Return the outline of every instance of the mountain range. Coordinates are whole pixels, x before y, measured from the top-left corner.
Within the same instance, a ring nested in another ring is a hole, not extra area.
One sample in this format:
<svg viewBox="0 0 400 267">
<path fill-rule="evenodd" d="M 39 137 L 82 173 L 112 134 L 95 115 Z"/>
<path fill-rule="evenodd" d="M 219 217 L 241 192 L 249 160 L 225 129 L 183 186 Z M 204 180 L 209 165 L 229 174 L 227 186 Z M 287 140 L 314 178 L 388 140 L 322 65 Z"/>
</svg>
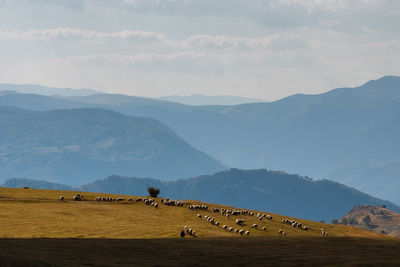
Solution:
<svg viewBox="0 0 400 267">
<path fill-rule="evenodd" d="M 220 162 L 195 149 L 177 135 L 167 126 L 153 119 L 148 118 L 127 116 L 113 111 L 98 109 L 79 109 L 46 111 L 42 112 L 23 110 L 17 108 L 0 106 L 0 181 L 12 177 L 25 177 L 49 180 L 74 185 L 80 185 L 111 174 L 134 175 L 139 176 L 150 175 L 157 178 L 166 179 L 191 176 L 214 172 L 225 168 Z"/>
<path fill-rule="evenodd" d="M 8 84 L 2 83 L 4 84 L 0 84 L 0 90 L 7 91 L 12 91 L 20 93 L 34 94 L 54 96 L 56 95 L 61 96 L 82 96 L 103 93 L 103 92 L 95 90 L 87 89 L 80 89 L 60 88 L 56 88 L 47 86 L 30 84 Z"/>
<path fill-rule="evenodd" d="M 32 188 L 43 189 L 74 190 L 131 195 L 147 195 L 147 186 L 154 186 L 160 189 L 162 197 L 185 200 L 190 199 L 198 200 L 250 209 L 263 210 L 275 213 L 283 213 L 289 216 L 298 217 L 317 221 L 324 220 L 328 222 L 341 217 L 354 206 L 362 204 L 384 205 L 393 210 L 400 211 L 400 207 L 389 202 L 378 199 L 354 189 L 329 180 L 313 180 L 307 177 L 279 172 L 260 169 L 256 170 L 249 170 L 231 169 L 210 175 L 204 175 L 196 177 L 169 181 L 161 181 L 157 179 L 119 176 L 115 175 L 77 187 L 27 179 L 9 179 L 4 183 L 4 187 L 20 187 L 28 186 Z"/>
<path fill-rule="evenodd" d="M 191 95 L 185 96 L 175 95 L 160 97 L 156 99 L 169 101 L 183 104 L 188 105 L 196 106 L 209 105 L 237 105 L 241 104 L 250 103 L 266 102 L 266 100 L 258 98 L 251 98 L 235 96 L 227 95 L 210 96 L 197 94 L 195 95 Z"/>
<path fill-rule="evenodd" d="M 229 106 L 191 106 L 152 99 L 121 95 L 100 94 L 85 96 L 53 97 L 29 94 L 3 93 L 0 97 L 0 104 L 41 111 L 62 108 L 80 108 L 84 107 L 109 109 L 129 115 L 151 117 L 167 125 L 192 146 L 219 160 L 226 165 L 245 169 L 264 168 L 287 171 L 293 173 L 298 173 L 319 179 L 326 178 L 346 184 L 378 197 L 400 204 L 400 195 L 398 191 L 400 184 L 399 172 L 400 168 L 400 140 L 397 136 L 400 131 L 400 78 L 395 76 L 386 76 L 381 79 L 370 81 L 359 87 L 335 89 L 325 93 L 316 95 L 294 95 L 277 101 L 266 103 L 257 103 Z"/>
</svg>

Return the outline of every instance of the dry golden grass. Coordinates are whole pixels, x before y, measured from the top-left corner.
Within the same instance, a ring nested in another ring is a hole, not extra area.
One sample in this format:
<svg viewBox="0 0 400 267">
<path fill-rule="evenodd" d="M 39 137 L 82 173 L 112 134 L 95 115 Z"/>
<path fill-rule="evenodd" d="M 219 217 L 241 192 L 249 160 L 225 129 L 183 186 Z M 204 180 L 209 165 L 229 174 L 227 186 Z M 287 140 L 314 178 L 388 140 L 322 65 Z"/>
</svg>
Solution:
<svg viewBox="0 0 400 267">
<path fill-rule="evenodd" d="M 273 220 L 259 221 L 256 216 L 232 216 L 228 219 L 221 214 L 208 211 L 192 211 L 186 207 L 171 207 L 162 205 L 157 209 L 139 202 L 98 202 L 93 200 L 100 194 L 93 193 L 45 190 L 0 188 L 0 266 L 79 266 L 83 265 L 98 266 L 273 266 L 279 265 L 352 266 L 357 265 L 400 266 L 400 240 L 349 226 L 324 224 L 300 219 L 294 219 L 309 227 L 310 231 L 303 231 L 282 223 L 280 219 L 289 217 L 272 214 Z M 222 229 L 223 224 L 251 231 L 251 235 L 242 237 L 235 233 L 230 233 Z M 198 238 L 178 238 L 184 224 L 197 231 Z M 196 213 L 212 215 L 220 223 L 219 227 L 212 225 L 203 218 L 199 219 Z M 78 193 L 83 194 L 88 201 L 73 201 L 72 196 Z M 235 226 L 235 218 L 244 218 L 246 226 L 242 227 Z M 250 229 L 252 223 L 257 223 L 260 228 L 267 225 L 268 231 Z M 330 236 L 322 236 L 320 228 L 325 228 Z M 288 236 L 278 235 L 278 229 L 283 229 Z M 185 204 L 203 204 L 196 201 L 186 201 Z M 211 207 L 225 207 L 219 205 L 207 204 Z M 117 195 L 101 194 L 105 196 L 120 197 Z M 65 197 L 65 201 L 58 200 L 61 195 Z"/>
<path fill-rule="evenodd" d="M 228 232 L 222 229 L 222 225 L 251 231 L 250 236 L 271 236 L 284 238 L 291 237 L 321 237 L 321 228 L 325 228 L 329 236 L 324 238 L 337 237 L 354 237 L 389 238 L 383 235 L 347 226 L 318 223 L 313 221 L 292 218 L 275 214 L 272 221 L 264 219 L 260 222 L 256 216 L 243 215 L 227 218 L 222 214 L 209 211 L 194 211 L 184 207 L 175 207 L 160 205 L 157 209 L 151 206 L 147 206 L 141 202 L 98 202 L 93 200 L 98 195 L 120 197 L 116 195 L 66 191 L 0 188 L 0 238 L 115 238 L 120 239 L 143 238 L 178 238 L 182 228 L 186 225 L 195 230 L 198 237 L 238 237 L 238 234 Z M 281 222 L 282 217 L 293 219 L 309 227 L 309 231 L 304 231 Z M 204 219 L 200 219 L 195 215 L 199 214 L 206 215 L 211 215 L 219 222 L 219 226 L 212 225 Z M 78 193 L 84 194 L 86 201 L 72 201 L 73 196 Z M 237 218 L 245 219 L 245 226 L 241 227 L 234 224 Z M 283 237 L 278 234 L 279 228 L 286 232 L 287 236 Z M 229 208 L 224 206 L 205 203 L 210 207 Z M 253 223 L 258 224 L 259 230 L 250 228 Z M 203 204 L 197 201 L 190 201 L 184 203 Z M 65 196 L 65 201 L 58 200 L 61 195 Z M 260 230 L 263 226 L 267 226 L 267 231 Z M 134 199 L 138 197 L 122 196 L 126 199 L 130 197 Z"/>
</svg>

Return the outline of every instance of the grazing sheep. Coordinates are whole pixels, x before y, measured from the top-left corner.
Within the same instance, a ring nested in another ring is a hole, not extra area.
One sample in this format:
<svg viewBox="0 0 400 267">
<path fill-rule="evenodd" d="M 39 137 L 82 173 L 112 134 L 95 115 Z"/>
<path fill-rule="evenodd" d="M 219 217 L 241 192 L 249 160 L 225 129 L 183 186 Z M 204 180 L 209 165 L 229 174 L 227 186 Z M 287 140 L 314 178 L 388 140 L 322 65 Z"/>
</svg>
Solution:
<svg viewBox="0 0 400 267">
<path fill-rule="evenodd" d="M 266 227 L 265 226 L 261 229 L 265 231 L 266 231 Z"/>
<path fill-rule="evenodd" d="M 244 229 L 241 229 L 239 232 L 240 235 L 243 235 L 244 233 Z"/>
<path fill-rule="evenodd" d="M 244 220 L 242 219 L 236 219 L 236 224 L 243 226 L 242 225 L 244 224 Z"/>
<path fill-rule="evenodd" d="M 185 225 L 184 228 L 185 230 L 188 229 L 188 226 Z"/>
<path fill-rule="evenodd" d="M 216 226 L 219 226 L 219 222 L 217 220 L 215 223 Z"/>
<path fill-rule="evenodd" d="M 229 227 L 229 232 L 232 232 L 234 230 L 233 227 Z"/>
<path fill-rule="evenodd" d="M 153 207 L 154 205 L 154 208 L 158 208 L 158 203 L 154 203 Z"/>
<path fill-rule="evenodd" d="M 231 216 L 228 214 L 226 214 L 226 217 L 229 218 Z"/>
<path fill-rule="evenodd" d="M 248 231 L 244 232 L 247 234 L 245 235 L 250 235 L 250 232 Z"/>
<path fill-rule="evenodd" d="M 201 214 L 197 214 L 197 217 L 202 218 L 202 215 Z"/>
<path fill-rule="evenodd" d="M 235 233 L 239 233 L 239 229 L 235 229 Z"/>
<path fill-rule="evenodd" d="M 142 201 L 142 198 L 138 198 L 137 197 L 136 202 L 138 202 Z"/>
<path fill-rule="evenodd" d="M 227 230 L 227 225 L 223 225 L 222 228 L 226 230 Z"/>
<path fill-rule="evenodd" d="M 74 196 L 73 199 L 75 201 L 80 201 L 81 200 L 81 196 L 78 194 Z"/>
<path fill-rule="evenodd" d="M 258 225 L 256 224 L 254 224 L 250 227 L 257 229 Z"/>
<path fill-rule="evenodd" d="M 64 196 L 60 196 L 59 199 L 61 201 L 65 200 L 64 199 Z"/>
<path fill-rule="evenodd" d="M 132 200 L 132 198 L 129 198 L 128 201 L 131 202 Z"/>
<path fill-rule="evenodd" d="M 305 231 L 308 231 L 308 227 L 306 226 L 305 225 L 302 229 Z"/>
<path fill-rule="evenodd" d="M 286 232 L 283 232 L 282 235 L 286 236 Z"/>
<path fill-rule="evenodd" d="M 281 228 L 279 231 L 280 235 L 283 231 Z"/>
</svg>

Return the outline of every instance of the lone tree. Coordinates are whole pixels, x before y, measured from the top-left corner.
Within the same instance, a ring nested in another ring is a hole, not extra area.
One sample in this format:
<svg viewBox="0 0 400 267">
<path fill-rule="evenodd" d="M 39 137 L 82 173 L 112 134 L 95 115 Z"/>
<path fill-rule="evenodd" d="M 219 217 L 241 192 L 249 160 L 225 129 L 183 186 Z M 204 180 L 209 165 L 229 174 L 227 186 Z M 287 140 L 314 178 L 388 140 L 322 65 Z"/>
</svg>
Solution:
<svg viewBox="0 0 400 267">
<path fill-rule="evenodd" d="M 160 192 L 160 189 L 159 189 L 151 186 L 147 188 L 148 192 L 150 196 L 156 198 Z"/>
</svg>

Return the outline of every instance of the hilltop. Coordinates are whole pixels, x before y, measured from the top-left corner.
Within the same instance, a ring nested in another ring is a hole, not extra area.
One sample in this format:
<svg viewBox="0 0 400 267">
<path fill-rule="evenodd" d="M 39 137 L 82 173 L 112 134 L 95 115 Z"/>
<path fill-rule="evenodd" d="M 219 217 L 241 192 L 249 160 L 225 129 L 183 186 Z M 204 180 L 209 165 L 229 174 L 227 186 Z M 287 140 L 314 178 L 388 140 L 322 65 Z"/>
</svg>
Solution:
<svg viewBox="0 0 400 267">
<path fill-rule="evenodd" d="M 326 180 L 313 180 L 309 178 L 277 171 L 259 170 L 247 170 L 232 169 L 216 173 L 212 175 L 204 175 L 196 177 L 164 182 L 156 179 L 119 176 L 115 175 L 86 184 L 76 188 L 74 190 L 122 194 L 145 195 L 147 186 L 155 186 L 160 188 L 163 196 L 175 199 L 193 199 L 251 209 L 266 210 L 276 213 L 287 214 L 297 217 L 319 221 L 324 220 L 328 222 L 341 217 L 355 205 L 365 204 L 386 205 L 392 209 L 400 211 L 400 208 L 392 203 L 374 197 L 338 183 Z M 25 179 L 8 179 L 3 186 L 20 188 L 24 186 L 45 189 L 74 189 L 67 186 L 54 184 L 48 182 Z"/>
<path fill-rule="evenodd" d="M 114 173 L 139 176 L 148 175 L 162 179 L 169 179 L 215 172 L 224 169 L 223 165 L 206 154 L 195 149 L 182 139 L 166 125 L 149 118 L 128 116 L 112 111 L 100 109 L 87 109 L 55 110 L 43 112 L 30 111 L 0 106 L 0 127 L 1 131 L 0 146 L 0 171 L 0 181 L 12 177 L 24 177 L 45 179 L 73 185 L 80 185 Z"/>
<path fill-rule="evenodd" d="M 255 215 L 232 215 L 228 218 L 221 213 L 222 208 L 229 210 L 239 210 L 233 207 L 224 206 L 190 200 L 183 201 L 184 207 L 162 205 L 160 197 L 154 200 L 160 205 L 156 208 L 136 200 L 144 197 L 67 191 L 0 188 L 0 208 L 2 212 L 0 218 L 0 266 L 71 266 L 82 265 L 111 266 L 138 265 L 143 266 L 210 265 L 229 266 L 292 265 L 305 264 L 328 265 L 363 264 L 398 264 L 399 241 L 383 235 L 348 226 L 326 224 L 269 213 L 273 220 L 264 218 L 265 211 L 261 213 L 263 220 L 257 219 L 257 211 L 249 211 Z M 250 230 L 250 235 L 242 235 L 224 230 L 225 224 L 236 229 Z M 187 235 L 183 238 L 179 237 L 184 225 L 196 231 L 195 237 Z M 292 220 L 308 227 L 307 231 L 282 222 L 282 219 Z M 119 198 L 124 197 L 123 201 L 95 201 L 96 196 Z M 207 205 L 209 210 L 191 210 L 188 205 Z M 72 201 L 73 196 L 78 194 L 83 195 L 84 201 Z M 205 216 L 213 217 L 219 224 L 207 222 Z M 236 219 L 244 219 L 244 226 L 238 226 L 235 222 Z M 322 227 L 329 235 L 322 235 Z M 257 229 L 251 227 L 254 223 L 258 224 Z M 64 196 L 64 200 L 59 200 L 60 195 Z M 217 207 L 220 212 L 212 212 Z M 281 229 L 285 235 L 279 233 Z M 197 214 L 202 214 L 200 219 Z"/>
<path fill-rule="evenodd" d="M 257 103 L 229 106 L 189 106 L 171 102 L 130 96 L 102 94 L 61 98 L 35 95 L 9 94 L 0 97 L 0 103 L 35 110 L 47 110 L 59 107 L 67 108 L 76 107 L 99 107 L 114 110 L 128 115 L 152 117 L 166 124 L 190 144 L 228 165 L 246 169 L 265 168 L 305 174 L 318 179 L 325 178 L 346 184 L 373 195 L 400 204 L 400 195 L 397 190 L 400 186 L 398 176 L 400 168 L 399 139 L 396 134 L 400 131 L 400 77 L 386 76 L 380 79 L 368 82 L 358 87 L 335 89 L 325 93 L 316 95 L 295 95 L 269 103 Z"/>
<path fill-rule="evenodd" d="M 358 205 L 351 209 L 339 222 L 349 225 L 357 226 L 361 228 L 379 233 L 384 233 L 396 237 L 400 237 L 400 213 L 395 212 L 389 209 L 385 208 L 381 206 L 369 205 Z"/>
</svg>

